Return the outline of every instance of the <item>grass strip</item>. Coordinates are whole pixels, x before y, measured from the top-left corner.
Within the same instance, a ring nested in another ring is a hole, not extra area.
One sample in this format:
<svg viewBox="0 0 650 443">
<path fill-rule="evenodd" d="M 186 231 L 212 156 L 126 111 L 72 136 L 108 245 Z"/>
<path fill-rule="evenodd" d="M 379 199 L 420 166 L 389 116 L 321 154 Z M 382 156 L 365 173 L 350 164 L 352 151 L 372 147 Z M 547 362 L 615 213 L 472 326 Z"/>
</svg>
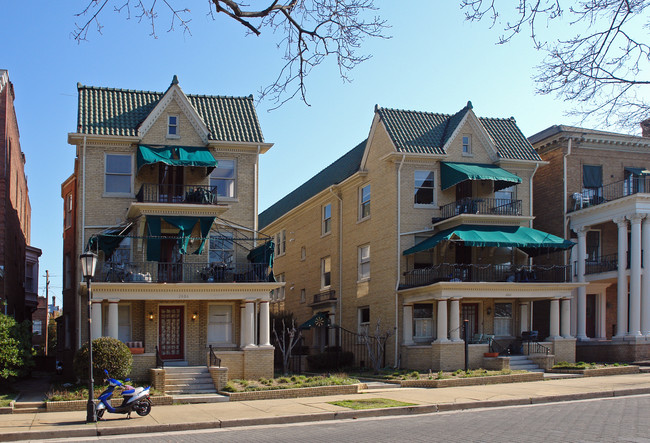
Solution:
<svg viewBox="0 0 650 443">
<path fill-rule="evenodd" d="M 353 400 L 333 401 L 328 403 L 331 404 L 356 410 L 367 409 L 373 409 L 388 408 L 409 406 L 413 406 L 417 404 L 404 402 L 395 400 L 382 398 L 375 398 L 371 399 L 363 399 Z"/>
</svg>

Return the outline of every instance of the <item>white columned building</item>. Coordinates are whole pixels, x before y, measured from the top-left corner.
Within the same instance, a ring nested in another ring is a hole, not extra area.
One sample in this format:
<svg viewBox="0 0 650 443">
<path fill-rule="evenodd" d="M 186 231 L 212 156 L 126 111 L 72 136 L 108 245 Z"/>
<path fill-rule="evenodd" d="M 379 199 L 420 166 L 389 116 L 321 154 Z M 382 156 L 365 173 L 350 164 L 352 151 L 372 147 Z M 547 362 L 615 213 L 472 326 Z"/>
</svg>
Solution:
<svg viewBox="0 0 650 443">
<path fill-rule="evenodd" d="M 650 336 L 650 272 L 644 271 L 642 275 L 641 290 L 641 333 L 645 336 Z M 647 269 L 650 262 L 650 217 L 645 217 L 642 226 L 642 263 L 644 263 Z"/>
<path fill-rule="evenodd" d="M 102 337 L 102 299 L 97 299 L 93 298 L 91 308 L 91 332 L 93 340 L 97 338 Z"/>
<path fill-rule="evenodd" d="M 637 337 L 641 335 L 640 319 L 641 307 L 641 224 L 642 220 L 645 216 L 641 214 L 633 214 L 627 217 L 630 221 L 631 226 L 630 247 L 630 303 L 629 310 L 630 314 L 629 325 L 629 335 Z"/>
<path fill-rule="evenodd" d="M 617 322 L 615 338 L 621 339 L 628 333 L 628 284 L 626 272 L 627 266 L 627 247 L 628 239 L 627 235 L 628 227 L 628 223 L 625 217 L 618 217 L 613 220 L 616 224 L 618 234 L 617 238 L 618 242 L 617 247 Z"/>
<path fill-rule="evenodd" d="M 437 338 L 435 341 L 438 343 L 444 343 L 449 341 L 448 336 L 447 307 L 447 299 L 438 300 L 437 321 Z"/>
<path fill-rule="evenodd" d="M 588 338 L 586 334 L 586 286 L 580 286 L 577 291 L 577 340 L 587 340 Z M 583 226 L 576 230 L 578 237 L 577 278 L 579 283 L 584 283 L 585 281 L 586 244 L 586 235 L 588 228 Z"/>
<path fill-rule="evenodd" d="M 107 318 L 107 337 L 118 338 L 119 325 L 118 312 L 118 305 L 119 299 L 109 299 L 108 311 Z"/>
</svg>

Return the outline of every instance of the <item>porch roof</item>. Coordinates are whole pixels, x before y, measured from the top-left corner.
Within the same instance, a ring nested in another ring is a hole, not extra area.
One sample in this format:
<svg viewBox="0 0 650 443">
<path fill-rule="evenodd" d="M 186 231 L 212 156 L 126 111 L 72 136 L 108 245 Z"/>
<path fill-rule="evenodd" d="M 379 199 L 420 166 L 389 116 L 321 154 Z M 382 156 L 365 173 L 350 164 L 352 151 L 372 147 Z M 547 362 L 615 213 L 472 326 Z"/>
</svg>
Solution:
<svg viewBox="0 0 650 443">
<path fill-rule="evenodd" d="M 432 248 L 442 241 L 452 241 L 463 242 L 465 246 L 480 247 L 517 247 L 532 255 L 549 250 L 563 250 L 571 248 L 575 243 L 545 232 L 526 227 L 516 226 L 472 225 L 461 225 L 437 233 L 418 244 L 404 251 L 404 256 L 427 250 Z"/>
<path fill-rule="evenodd" d="M 441 186 L 443 190 L 447 189 L 457 184 L 467 180 L 489 180 L 494 181 L 495 190 L 503 189 L 515 184 L 523 182 L 521 178 L 497 166 L 489 164 L 479 164 L 448 162 L 441 162 Z"/>
</svg>

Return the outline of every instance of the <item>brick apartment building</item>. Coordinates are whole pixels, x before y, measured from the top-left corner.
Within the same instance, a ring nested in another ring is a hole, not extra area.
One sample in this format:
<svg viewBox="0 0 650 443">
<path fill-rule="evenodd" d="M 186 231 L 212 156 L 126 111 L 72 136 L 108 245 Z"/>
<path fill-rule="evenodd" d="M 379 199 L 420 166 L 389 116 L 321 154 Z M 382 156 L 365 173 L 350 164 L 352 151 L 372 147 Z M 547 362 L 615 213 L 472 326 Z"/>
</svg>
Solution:
<svg viewBox="0 0 650 443">
<path fill-rule="evenodd" d="M 571 331 L 577 338 L 577 359 L 587 361 L 632 361 L 650 359 L 650 273 L 643 271 L 650 260 L 650 180 L 647 175 L 650 164 L 650 133 L 647 120 L 641 137 L 604 131 L 561 125 L 550 127 L 528 138 L 538 153 L 548 164 L 538 172 L 534 180 L 536 227 L 577 243 L 575 251 L 565 260 L 574 267 L 574 279 L 588 285 L 579 287 L 573 300 Z"/>
<path fill-rule="evenodd" d="M 530 259 L 540 254 L 554 254 L 571 247 L 572 243 L 532 229 L 532 177 L 543 162 L 512 119 L 478 118 L 470 104 L 452 115 L 376 107 L 368 138 L 259 215 L 261 230 L 275 239 L 274 275 L 287 285 L 272 295 L 274 309 L 291 311 L 305 329 L 306 342 L 314 352 L 343 344 L 342 335 L 375 331 L 379 321 L 381 331 L 394 331 L 386 349 L 386 364 L 415 369 L 445 370 L 463 368 L 464 356 L 461 325 L 467 319 L 471 367 L 483 367 L 483 357 L 492 345 L 516 353 L 523 349 L 516 344 L 524 332 L 539 330 L 543 344 L 556 359 L 574 361 L 575 339 L 570 335 L 569 324 L 571 291 L 580 284 L 571 283 L 568 267 L 563 264 L 538 267 Z"/>
<path fill-rule="evenodd" d="M 133 377 L 144 379 L 162 361 L 167 365 L 206 366 L 211 347 L 233 378 L 254 378 L 273 375 L 273 349 L 269 341 L 269 292 L 281 285 L 269 279 L 269 246 L 256 233 L 259 156 L 273 146 L 263 140 L 252 97 L 228 97 L 184 94 L 175 76 L 166 92 L 151 92 L 79 85 L 78 128 L 67 137 L 77 152 L 73 173 L 60 187 L 64 203 L 64 314 L 58 321 L 66 367 L 75 350 L 88 339 L 86 305 L 87 289 L 77 262 L 82 251 L 94 251 L 100 256 L 92 286 L 92 337 L 114 336 L 128 344 L 134 354 Z"/>
<path fill-rule="evenodd" d="M 0 299 L 4 305 L 3 312 L 15 317 L 16 321 L 30 320 L 38 305 L 38 257 L 41 251 L 30 246 L 31 209 L 25 172 L 25 155 L 21 150 L 19 130 L 14 106 L 15 92 L 7 70 L 0 70 L 0 172 L 0 193 L 3 197 L 3 203 L 0 208 Z"/>
</svg>

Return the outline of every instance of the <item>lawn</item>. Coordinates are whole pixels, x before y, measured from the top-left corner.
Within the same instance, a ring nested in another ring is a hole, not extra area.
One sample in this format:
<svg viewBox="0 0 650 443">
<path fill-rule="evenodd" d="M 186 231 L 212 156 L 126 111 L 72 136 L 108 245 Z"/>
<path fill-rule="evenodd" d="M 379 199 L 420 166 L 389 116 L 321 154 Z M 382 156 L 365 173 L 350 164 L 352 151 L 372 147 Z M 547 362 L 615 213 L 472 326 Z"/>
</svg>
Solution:
<svg viewBox="0 0 650 443">
<path fill-rule="evenodd" d="M 350 375 L 360 378 L 372 378 L 388 380 L 427 380 L 459 378 L 478 377 L 517 374 L 527 372 L 520 370 L 498 370 L 473 369 L 466 372 L 461 369 L 455 371 L 423 372 L 407 370 L 395 370 L 383 369 L 379 373 L 371 372 L 354 373 Z"/>
<path fill-rule="evenodd" d="M 347 400 L 328 402 L 330 404 L 357 410 L 364 409 L 370 409 L 387 408 L 409 406 L 414 406 L 414 403 L 408 403 L 390 399 L 376 398 L 374 399 Z"/>
<path fill-rule="evenodd" d="M 0 393 L 0 407 L 6 407 L 10 406 L 11 401 L 15 399 L 17 394 L 13 393 Z"/>
<path fill-rule="evenodd" d="M 591 369 L 608 368 L 615 367 L 628 366 L 628 363 L 595 363 L 591 362 L 589 363 L 583 362 L 569 363 L 565 361 L 562 361 L 555 364 L 551 369 L 561 369 L 578 370 Z"/>
<path fill-rule="evenodd" d="M 241 380 L 237 379 L 229 381 L 222 391 L 227 392 L 244 392 L 259 391 L 279 389 L 290 389 L 323 386 L 349 385 L 359 383 L 359 380 L 350 377 L 346 374 L 333 374 L 329 376 L 314 376 L 296 375 L 273 378 L 261 378 L 258 380 Z"/>
</svg>

